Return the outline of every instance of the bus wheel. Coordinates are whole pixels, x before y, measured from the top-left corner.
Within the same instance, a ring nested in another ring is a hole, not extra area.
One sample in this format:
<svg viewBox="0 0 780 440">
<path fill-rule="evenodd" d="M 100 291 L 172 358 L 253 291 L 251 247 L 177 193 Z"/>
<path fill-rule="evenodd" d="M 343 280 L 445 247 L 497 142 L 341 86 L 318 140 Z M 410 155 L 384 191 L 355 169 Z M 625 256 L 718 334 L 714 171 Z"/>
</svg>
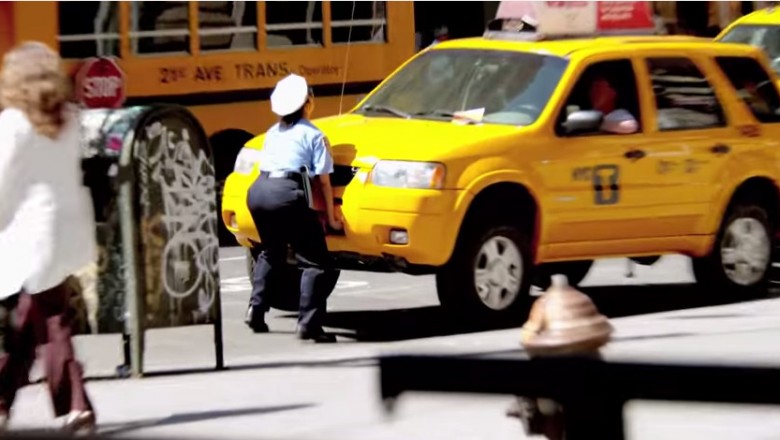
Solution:
<svg viewBox="0 0 780 440">
<path fill-rule="evenodd" d="M 211 136 L 209 140 L 213 153 L 215 168 L 215 174 L 217 198 L 217 212 L 221 214 L 221 206 L 224 186 L 227 178 L 232 172 L 238 154 L 245 144 L 254 137 L 251 133 L 238 129 L 230 129 L 218 132 Z M 233 235 L 226 227 L 221 219 L 218 222 L 218 234 L 220 246 L 234 246 L 238 245 Z"/>
</svg>

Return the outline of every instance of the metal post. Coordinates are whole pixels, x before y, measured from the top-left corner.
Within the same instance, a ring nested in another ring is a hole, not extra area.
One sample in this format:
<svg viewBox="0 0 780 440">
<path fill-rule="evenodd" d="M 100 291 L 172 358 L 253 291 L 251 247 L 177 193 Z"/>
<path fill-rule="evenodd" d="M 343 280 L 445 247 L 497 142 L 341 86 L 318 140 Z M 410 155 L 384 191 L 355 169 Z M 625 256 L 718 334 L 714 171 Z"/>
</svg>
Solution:
<svg viewBox="0 0 780 440">
<path fill-rule="evenodd" d="M 123 332 L 122 337 L 123 363 L 117 366 L 116 371 L 117 376 L 121 378 L 126 378 L 130 377 L 131 373 L 130 371 L 131 367 L 131 339 L 129 335 L 125 332 Z"/>
<path fill-rule="evenodd" d="M 225 370 L 224 360 L 223 337 L 222 317 L 221 298 L 221 289 L 218 282 L 217 286 L 217 290 L 213 307 L 216 307 L 216 315 L 214 325 L 214 340 L 216 363 L 216 370 Z"/>
<path fill-rule="evenodd" d="M 122 246 L 126 292 L 125 303 L 126 307 L 125 320 L 125 334 L 130 336 L 131 354 L 131 372 L 134 377 L 139 377 L 143 375 L 144 332 L 142 322 L 143 316 L 142 312 L 143 284 L 139 280 L 138 237 L 138 229 L 136 220 L 134 188 L 136 182 L 133 163 L 134 158 L 133 149 L 134 135 L 126 135 L 119 162 L 119 190 L 118 199 L 120 231 L 122 240 Z"/>
</svg>

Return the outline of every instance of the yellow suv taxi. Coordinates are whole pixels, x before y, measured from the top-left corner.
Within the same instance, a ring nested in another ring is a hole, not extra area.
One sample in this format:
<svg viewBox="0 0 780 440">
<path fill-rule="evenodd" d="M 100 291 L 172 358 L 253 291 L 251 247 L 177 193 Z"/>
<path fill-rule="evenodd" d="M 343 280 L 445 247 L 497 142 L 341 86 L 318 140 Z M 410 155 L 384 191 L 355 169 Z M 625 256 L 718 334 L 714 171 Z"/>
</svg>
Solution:
<svg viewBox="0 0 780 440">
<path fill-rule="evenodd" d="M 749 44 L 763 49 L 769 58 L 772 69 L 776 72 L 780 72 L 780 10 L 776 6 L 764 9 L 758 10 L 737 19 L 728 26 L 716 37 L 716 41 L 735 43 Z"/>
<path fill-rule="evenodd" d="M 778 224 L 778 181 L 780 177 L 780 100 L 767 59 L 758 48 L 689 37 L 610 37 L 531 42 L 498 31 L 481 37 L 442 42 L 412 57 L 347 114 L 313 121 L 329 138 L 337 166 L 332 177 L 345 226 L 344 236 L 328 236 L 328 246 L 343 268 L 389 269 L 414 274 L 434 274 L 441 304 L 461 316 L 498 319 L 504 316 L 524 319 L 531 285 L 547 285 L 551 273 L 564 273 L 573 285 L 585 277 L 594 259 L 605 257 L 653 258 L 670 252 L 692 256 L 697 280 L 725 293 L 747 294 L 765 291 Z M 257 152 L 263 145 L 262 135 L 247 143 L 225 185 L 222 219 L 242 245 L 258 250 L 260 241 L 246 204 L 246 192 L 257 176 Z M 633 117 L 634 133 L 620 134 L 605 129 L 612 110 L 594 110 L 606 92 L 615 96 L 614 108 Z M 610 89 L 593 89 L 596 80 L 609 83 Z"/>
</svg>

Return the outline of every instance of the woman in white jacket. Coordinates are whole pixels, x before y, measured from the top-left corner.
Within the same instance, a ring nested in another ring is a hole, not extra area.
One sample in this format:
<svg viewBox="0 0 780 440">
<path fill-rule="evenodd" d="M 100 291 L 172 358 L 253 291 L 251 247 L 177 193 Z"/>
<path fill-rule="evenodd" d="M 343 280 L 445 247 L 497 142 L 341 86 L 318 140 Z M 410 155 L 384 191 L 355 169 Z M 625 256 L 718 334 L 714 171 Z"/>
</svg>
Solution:
<svg viewBox="0 0 780 440">
<path fill-rule="evenodd" d="M 96 416 L 85 390 L 81 365 L 76 361 L 71 340 L 72 311 L 69 307 L 69 291 L 65 283 L 67 277 L 96 258 L 95 226 L 91 203 L 81 175 L 80 130 L 77 112 L 69 104 L 69 81 L 63 70 L 59 56 L 43 44 L 27 42 L 6 53 L 0 72 L 0 151 L 0 302 L 0 315 L 6 310 L 5 329 L 0 328 L 0 429 L 4 426 L 17 390 L 27 384 L 37 347 L 44 348 L 47 380 L 56 417 L 66 416 L 64 427 L 70 431 L 93 430 Z"/>
</svg>

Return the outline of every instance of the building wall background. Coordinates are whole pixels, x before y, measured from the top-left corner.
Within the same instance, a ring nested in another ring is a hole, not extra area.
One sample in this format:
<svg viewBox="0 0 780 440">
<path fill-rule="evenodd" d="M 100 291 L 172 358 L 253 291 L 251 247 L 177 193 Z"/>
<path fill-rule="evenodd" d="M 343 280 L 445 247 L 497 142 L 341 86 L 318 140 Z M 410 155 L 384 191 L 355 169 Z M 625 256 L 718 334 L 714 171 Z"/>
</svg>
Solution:
<svg viewBox="0 0 780 440">
<path fill-rule="evenodd" d="M 500 1 L 472 1 L 450 2 L 426 1 L 414 0 L 415 27 L 418 50 L 429 45 L 436 39 L 459 38 L 478 36 L 482 34 L 488 22 L 494 18 Z M 652 1 L 653 9 L 668 34 L 714 37 L 731 22 L 740 17 L 751 12 L 768 7 L 775 3 L 770 1 Z"/>
<path fill-rule="evenodd" d="M 655 13 L 663 19 L 663 23 L 666 28 L 667 33 L 708 37 L 714 37 L 730 23 L 738 18 L 751 12 L 771 6 L 775 2 L 767 1 L 658 1 L 652 2 Z"/>
</svg>

